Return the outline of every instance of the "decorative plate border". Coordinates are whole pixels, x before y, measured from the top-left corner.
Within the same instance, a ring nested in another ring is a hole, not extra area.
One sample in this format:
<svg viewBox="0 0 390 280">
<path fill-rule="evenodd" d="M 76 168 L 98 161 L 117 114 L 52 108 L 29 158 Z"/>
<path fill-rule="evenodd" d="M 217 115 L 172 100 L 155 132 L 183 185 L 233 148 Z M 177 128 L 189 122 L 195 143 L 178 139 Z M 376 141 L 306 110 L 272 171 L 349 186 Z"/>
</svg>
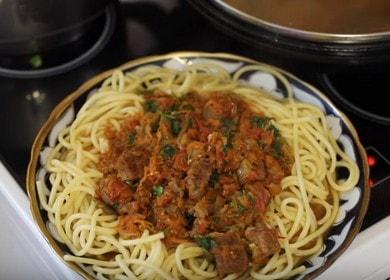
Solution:
<svg viewBox="0 0 390 280">
<path fill-rule="evenodd" d="M 289 73 L 275 67 L 270 68 L 285 77 L 292 86 L 295 98 L 301 101 L 317 105 L 325 112 L 329 124 L 336 139 L 343 147 L 345 152 L 357 162 L 361 175 L 356 188 L 344 194 L 341 198 L 339 215 L 335 224 L 328 233 L 322 252 L 316 257 L 311 259 L 305 263 L 307 270 L 295 279 L 312 279 L 319 275 L 327 268 L 345 251 L 359 231 L 368 206 L 370 190 L 368 186 L 368 177 L 369 171 L 366 154 L 355 129 L 347 117 L 333 105 L 329 99 L 315 88 Z M 171 68 L 180 69 L 185 65 L 208 61 L 213 61 L 232 73 L 244 66 L 253 64 L 266 65 L 250 59 L 235 55 L 222 53 L 184 52 L 177 52 L 164 55 L 147 57 L 134 60 L 114 69 L 101 73 L 88 81 L 58 104 L 51 114 L 49 118 L 39 132 L 32 147 L 30 162 L 28 168 L 26 181 L 28 194 L 31 202 L 31 210 L 34 218 L 46 240 L 60 257 L 63 258 L 66 247 L 56 242 L 46 226 L 46 215 L 40 208 L 36 190 L 36 178 L 45 178 L 46 172 L 43 166 L 47 153 L 54 145 L 59 131 L 73 120 L 78 110 L 88 97 L 89 93 L 99 86 L 116 69 L 120 69 L 124 71 L 130 71 L 142 66 L 151 64 Z M 285 90 L 282 85 L 272 73 L 256 70 L 246 74 L 245 82 L 255 86 L 265 88 L 279 98 L 283 98 L 286 94 Z M 64 262 L 86 279 L 92 279 L 90 275 L 75 264 Z"/>
</svg>

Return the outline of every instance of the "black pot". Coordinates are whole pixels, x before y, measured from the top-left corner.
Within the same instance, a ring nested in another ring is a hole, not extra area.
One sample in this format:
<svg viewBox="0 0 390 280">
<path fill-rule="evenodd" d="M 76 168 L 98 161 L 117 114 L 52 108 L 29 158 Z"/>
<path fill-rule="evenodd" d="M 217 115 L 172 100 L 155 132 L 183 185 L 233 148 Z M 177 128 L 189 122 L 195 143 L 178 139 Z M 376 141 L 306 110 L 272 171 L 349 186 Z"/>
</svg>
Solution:
<svg viewBox="0 0 390 280">
<path fill-rule="evenodd" d="M 257 19 L 233 8 L 221 0 L 188 0 L 188 2 L 198 10 L 203 15 L 211 21 L 219 28 L 231 36 L 241 41 L 245 41 L 251 45 L 271 53 L 286 57 L 290 60 L 326 65 L 355 65 L 390 62 L 390 32 L 385 32 L 369 34 L 358 34 L 347 35 L 318 33 L 289 28 L 273 24 L 260 19 Z"/>
<path fill-rule="evenodd" d="M 44 51 L 63 45 L 70 43 L 79 39 L 97 17 L 103 13 L 107 4 L 108 0 L 2 0 L 0 3 L 0 54 L 7 55 L 11 55 L 32 54 Z"/>
</svg>

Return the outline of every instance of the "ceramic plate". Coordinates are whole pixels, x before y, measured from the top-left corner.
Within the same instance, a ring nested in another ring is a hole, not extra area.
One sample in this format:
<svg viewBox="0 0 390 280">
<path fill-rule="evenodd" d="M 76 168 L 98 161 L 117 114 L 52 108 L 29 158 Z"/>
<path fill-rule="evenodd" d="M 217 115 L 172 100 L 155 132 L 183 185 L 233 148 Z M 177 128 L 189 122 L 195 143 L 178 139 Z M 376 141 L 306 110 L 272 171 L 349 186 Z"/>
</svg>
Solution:
<svg viewBox="0 0 390 280">
<path fill-rule="evenodd" d="M 263 88 L 279 98 L 285 98 L 286 90 L 279 81 L 277 75 L 281 75 L 292 85 L 294 97 L 301 101 L 317 105 L 326 115 L 333 134 L 344 150 L 357 164 L 361 173 L 357 186 L 350 191 L 341 195 L 340 208 L 336 221 L 324 240 L 324 245 L 320 254 L 305 263 L 307 270 L 295 279 L 311 279 L 317 276 L 334 262 L 350 244 L 360 229 L 369 202 L 368 173 L 368 168 L 365 151 L 360 142 L 356 131 L 346 116 L 331 103 L 329 99 L 312 86 L 285 71 L 275 68 L 271 72 L 255 71 L 247 73 L 243 78 L 245 82 L 257 87 Z M 67 250 L 65 246 L 54 239 L 47 228 L 47 215 L 40 207 L 36 189 L 36 180 L 45 178 L 47 172 L 44 167 L 47 154 L 55 145 L 59 131 L 72 122 L 81 106 L 86 100 L 89 94 L 99 87 L 103 80 L 110 76 L 114 70 L 109 70 L 89 80 L 66 98 L 56 107 L 39 133 L 32 148 L 32 152 L 27 177 L 27 186 L 33 215 L 43 234 L 55 251 L 62 257 Z M 165 55 L 140 58 L 118 67 L 124 71 L 131 71 L 139 67 L 147 65 L 156 65 L 171 68 L 180 69 L 189 64 L 194 64 L 207 61 L 211 61 L 220 65 L 232 74 L 244 66 L 261 63 L 239 56 L 221 53 L 216 54 L 193 52 L 178 52 Z M 91 277 L 75 264 L 67 263 L 86 278 Z"/>
</svg>

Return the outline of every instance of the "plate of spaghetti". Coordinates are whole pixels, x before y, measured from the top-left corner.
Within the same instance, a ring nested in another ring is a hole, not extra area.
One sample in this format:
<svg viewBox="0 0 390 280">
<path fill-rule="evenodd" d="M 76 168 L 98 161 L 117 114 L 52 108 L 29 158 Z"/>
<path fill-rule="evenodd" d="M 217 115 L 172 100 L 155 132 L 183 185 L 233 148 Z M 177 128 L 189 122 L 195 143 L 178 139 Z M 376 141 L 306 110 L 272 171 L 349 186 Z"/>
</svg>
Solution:
<svg viewBox="0 0 390 280">
<path fill-rule="evenodd" d="M 329 267 L 348 246 L 359 231 L 369 200 L 367 157 L 352 123 L 326 97 L 313 87 L 281 69 L 232 54 L 178 52 L 138 59 L 94 77 L 65 99 L 55 108 L 34 142 L 27 178 L 27 183 L 33 216 L 45 238 L 64 261 L 86 279 L 312 279 Z"/>
</svg>

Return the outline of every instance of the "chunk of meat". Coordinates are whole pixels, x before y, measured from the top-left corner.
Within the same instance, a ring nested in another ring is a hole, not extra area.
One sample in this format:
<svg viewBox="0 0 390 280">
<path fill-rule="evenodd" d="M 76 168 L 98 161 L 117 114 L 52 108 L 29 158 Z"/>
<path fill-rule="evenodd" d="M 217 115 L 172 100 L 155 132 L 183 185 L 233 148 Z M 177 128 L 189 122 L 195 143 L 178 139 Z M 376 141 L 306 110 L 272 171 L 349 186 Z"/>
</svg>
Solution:
<svg viewBox="0 0 390 280">
<path fill-rule="evenodd" d="M 277 239 L 276 233 L 272 230 L 267 227 L 264 223 L 259 223 L 254 227 L 248 227 L 245 231 L 245 236 L 248 241 L 254 244 L 254 248 L 252 250 L 252 262 L 256 264 L 262 265 L 266 264 L 269 259 L 272 255 L 276 253 L 280 250 L 280 246 Z"/>
<path fill-rule="evenodd" d="M 96 194 L 98 198 L 99 198 L 114 209 L 117 213 L 122 214 L 127 213 L 126 205 L 133 200 L 134 195 L 132 191 L 128 185 L 114 177 L 110 176 L 112 177 L 107 177 L 103 179 L 99 182 Z"/>
<path fill-rule="evenodd" d="M 271 182 L 278 183 L 282 180 L 285 175 L 284 171 L 281 166 L 277 159 L 269 155 L 266 155 L 265 158 L 265 165 L 267 169 L 267 178 L 270 179 Z"/>
<path fill-rule="evenodd" d="M 188 168 L 187 157 L 188 157 L 186 152 L 184 151 L 179 151 L 181 152 L 177 153 L 174 159 L 173 168 L 177 170 L 185 172 Z"/>
<path fill-rule="evenodd" d="M 203 115 L 204 119 L 208 120 L 209 119 L 219 119 L 225 117 L 229 118 L 233 117 L 237 114 L 237 110 L 238 108 L 237 103 L 230 97 L 217 96 L 219 95 L 216 96 L 207 101 L 203 108 Z"/>
<path fill-rule="evenodd" d="M 136 238 L 141 236 L 145 229 L 151 231 L 153 227 L 150 222 L 147 222 L 145 216 L 138 214 L 132 214 L 130 215 L 123 215 L 119 217 L 119 220 L 118 231 L 122 238 Z"/>
<path fill-rule="evenodd" d="M 193 228 L 191 234 L 191 236 L 203 235 L 208 233 L 211 225 L 211 223 L 210 219 L 206 218 L 196 218 L 193 224 Z"/>
<path fill-rule="evenodd" d="M 225 204 L 225 199 L 224 199 L 220 196 L 216 190 L 209 190 L 206 195 L 201 198 L 195 205 L 194 208 L 195 213 L 195 217 L 201 218 L 205 218 L 209 216 L 211 216 Z"/>
<path fill-rule="evenodd" d="M 173 246 L 176 246 L 184 240 L 188 236 L 186 228 L 187 222 L 184 216 L 180 212 L 180 210 L 176 207 L 177 201 L 173 201 L 170 205 L 163 207 L 153 207 L 154 216 L 156 219 L 156 229 L 159 231 L 163 231 L 167 234 L 164 240 L 165 245 L 169 248 Z"/>
<path fill-rule="evenodd" d="M 188 155 L 189 168 L 187 172 L 187 176 L 185 179 L 185 185 L 188 191 L 189 198 L 193 200 L 197 200 L 201 198 L 206 192 L 206 188 L 208 184 L 212 171 L 212 166 L 208 158 L 206 158 L 206 154 L 204 148 L 204 144 L 199 142 L 194 141 L 190 143 L 187 147 Z"/>
<path fill-rule="evenodd" d="M 117 171 L 117 176 L 123 180 L 131 179 L 130 180 L 141 178 L 144 174 L 144 167 L 148 165 L 149 161 L 150 153 L 146 147 L 138 146 L 136 148 L 124 150 L 122 154 L 118 158 L 115 164 L 115 168 Z"/>
<path fill-rule="evenodd" d="M 190 163 L 201 158 L 205 157 L 206 154 L 205 149 L 205 144 L 201 142 L 196 141 L 192 141 L 187 145 L 188 161 Z"/>
<path fill-rule="evenodd" d="M 257 201 L 257 206 L 260 211 L 260 212 L 264 213 L 271 199 L 271 197 L 270 193 L 263 185 L 260 181 L 250 184 L 245 184 L 244 189 L 250 192 L 256 197 Z"/>
<path fill-rule="evenodd" d="M 248 159 L 243 159 L 245 160 L 242 160 L 238 169 L 237 170 L 237 174 L 240 180 L 240 184 L 244 184 L 248 182 L 253 182 L 259 180 L 263 180 L 265 177 L 265 169 L 263 165 L 262 166 L 262 161 L 259 161 L 255 163 L 251 163 Z"/>
<path fill-rule="evenodd" d="M 159 90 L 155 90 L 153 96 L 153 97 L 146 99 L 148 100 L 152 100 L 155 102 L 156 102 L 158 109 L 165 111 L 169 110 L 174 106 L 176 102 L 175 99 L 170 96 L 168 96 L 163 92 Z"/>
<path fill-rule="evenodd" d="M 239 273 L 247 270 L 249 264 L 249 260 L 248 255 L 244 241 L 243 242 L 237 232 L 217 233 L 216 232 L 209 235 L 215 240 L 216 246 L 212 248 L 211 252 L 214 256 L 216 261 L 217 269 L 220 276 L 232 273 Z"/>
<path fill-rule="evenodd" d="M 208 159 L 205 158 L 192 162 L 187 173 L 187 177 L 185 179 L 186 187 L 188 191 L 189 198 L 193 200 L 197 200 L 201 198 L 206 192 L 208 183 L 212 172 L 212 167 Z"/>
<path fill-rule="evenodd" d="M 277 195 L 278 194 L 282 191 L 282 188 L 280 184 L 275 183 L 271 182 L 271 183 L 266 186 L 266 187 L 271 195 L 272 197 Z"/>
</svg>

